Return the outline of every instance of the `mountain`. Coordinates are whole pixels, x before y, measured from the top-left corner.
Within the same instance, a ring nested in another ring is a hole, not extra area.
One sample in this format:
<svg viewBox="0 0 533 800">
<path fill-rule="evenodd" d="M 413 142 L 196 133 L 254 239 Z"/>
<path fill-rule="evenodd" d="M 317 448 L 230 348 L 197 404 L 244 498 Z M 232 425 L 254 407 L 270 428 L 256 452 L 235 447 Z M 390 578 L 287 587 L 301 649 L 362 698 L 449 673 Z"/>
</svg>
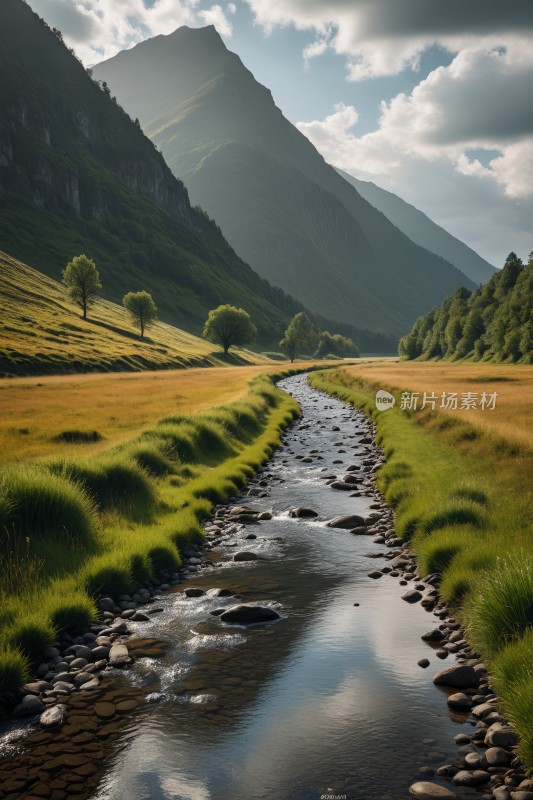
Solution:
<svg viewBox="0 0 533 800">
<path fill-rule="evenodd" d="M 58 279 L 70 258 L 83 252 L 96 261 L 106 298 L 120 302 L 126 291 L 144 289 L 152 293 L 162 320 L 200 334 L 209 309 L 227 302 L 247 308 L 258 328 L 260 344 L 276 346 L 291 316 L 304 306 L 264 281 L 234 253 L 217 226 L 202 209 L 192 208 L 186 188 L 172 173 L 154 145 L 110 95 L 109 90 L 97 84 L 60 38 L 21 0 L 2 0 L 0 7 L 0 241 L 0 249 Z M 379 335 L 359 344 L 368 349 L 391 350 L 392 341 Z"/>
<path fill-rule="evenodd" d="M 359 180 L 341 169 L 336 169 L 338 173 L 357 190 L 360 195 L 381 212 L 398 228 L 414 242 L 447 260 L 455 266 L 476 284 L 485 283 L 495 274 L 495 267 L 458 239 L 434 222 L 425 214 L 396 195 L 379 187 L 371 182 Z"/>
<path fill-rule="evenodd" d="M 94 76 L 106 81 L 114 94 L 161 150 L 174 173 L 185 181 L 192 199 L 214 217 L 233 248 L 265 278 L 300 298 L 309 308 L 330 318 L 400 334 L 409 329 L 415 318 L 463 284 L 473 289 L 473 284 L 450 263 L 413 243 L 323 160 L 311 143 L 283 117 L 266 88 L 258 83 L 236 55 L 227 50 L 214 27 L 196 29 L 181 27 L 169 36 L 157 36 L 94 67 Z"/>
</svg>

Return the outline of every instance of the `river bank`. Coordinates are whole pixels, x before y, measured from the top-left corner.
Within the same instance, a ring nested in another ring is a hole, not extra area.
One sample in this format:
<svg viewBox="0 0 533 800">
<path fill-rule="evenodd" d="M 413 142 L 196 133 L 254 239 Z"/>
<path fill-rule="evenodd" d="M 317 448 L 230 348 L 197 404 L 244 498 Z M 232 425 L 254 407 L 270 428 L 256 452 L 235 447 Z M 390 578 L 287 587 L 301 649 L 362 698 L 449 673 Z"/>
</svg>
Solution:
<svg viewBox="0 0 533 800">
<path fill-rule="evenodd" d="M 38 784 L 41 797 L 199 797 L 220 798 L 314 797 L 331 789 L 354 798 L 406 798 L 409 786 L 423 779 L 445 788 L 444 775 L 432 777 L 438 769 L 466 757 L 452 746 L 455 725 L 476 720 L 470 714 L 451 709 L 443 716 L 442 700 L 431 681 L 431 671 L 416 664 L 426 658 L 433 660 L 435 644 L 421 639 L 428 629 L 428 613 L 447 611 L 436 601 L 432 581 L 424 582 L 424 606 L 400 601 L 402 593 L 421 584 L 411 557 L 400 549 L 393 528 L 393 519 L 373 485 L 373 474 L 383 459 L 372 443 L 372 429 L 362 415 L 306 389 L 302 377 L 288 382 L 303 405 L 304 418 L 283 435 L 281 448 L 231 507 L 219 506 L 206 529 L 206 551 L 192 550 L 184 572 L 167 575 L 174 586 L 159 596 L 155 585 L 146 608 L 122 608 L 135 598 L 107 598 L 106 625 L 120 611 L 116 626 L 127 625 L 131 636 L 95 628 L 93 648 L 102 637 L 124 642 L 133 661 L 125 668 L 103 667 L 96 687 L 90 687 L 96 661 L 89 662 L 89 688 L 67 693 L 60 704 L 68 708 L 65 724 L 51 733 L 33 733 L 21 743 L 14 743 L 11 758 L 0 766 L 0 775 L 25 775 L 25 789 L 7 796 L 30 797 Z M 220 617 L 239 600 L 278 612 L 280 619 L 265 625 L 235 628 Z M 438 645 L 452 659 L 469 656 L 451 620 L 439 619 L 444 638 Z M 355 528 L 331 527 L 328 522 L 348 514 L 357 516 Z M 491 697 L 483 674 L 479 694 Z M 480 737 L 461 745 L 477 751 Z M 52 764 L 54 781 L 47 780 L 46 766 Z M 286 765 L 272 773 L 271 764 Z M 133 619 L 139 612 L 149 620 Z M 348 484 L 346 492 L 334 483 Z"/>
</svg>

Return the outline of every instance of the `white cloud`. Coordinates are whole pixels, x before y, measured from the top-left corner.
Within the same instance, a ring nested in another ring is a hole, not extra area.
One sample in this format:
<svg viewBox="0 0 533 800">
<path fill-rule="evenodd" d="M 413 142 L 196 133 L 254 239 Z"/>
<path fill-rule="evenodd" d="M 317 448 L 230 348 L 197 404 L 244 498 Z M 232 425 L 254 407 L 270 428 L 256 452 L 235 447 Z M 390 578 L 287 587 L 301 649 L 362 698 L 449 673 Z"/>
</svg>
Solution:
<svg viewBox="0 0 533 800">
<path fill-rule="evenodd" d="M 480 46 L 487 48 L 506 46 L 527 53 L 531 48 L 527 46 L 527 32 L 533 31 L 533 6 L 522 0 L 509 0 L 503 4 L 498 0 L 449 0 L 431 3 L 425 0 L 343 0 L 246 0 L 259 24 L 270 32 L 274 27 L 291 25 L 302 30 L 312 30 L 320 34 L 329 29 L 336 30 L 331 45 L 337 53 L 346 55 L 348 59 L 348 76 L 350 80 L 362 80 L 370 77 L 396 74 L 406 67 L 416 68 L 421 53 L 432 45 L 437 43 L 455 53 L 465 48 Z"/>
<path fill-rule="evenodd" d="M 233 32 L 232 24 L 229 22 L 223 9 L 219 4 L 212 6 L 210 9 L 198 11 L 198 15 L 206 25 L 214 25 L 219 33 L 220 34 L 226 36 L 231 36 Z M 234 13 L 228 8 L 229 13 Z"/>
</svg>

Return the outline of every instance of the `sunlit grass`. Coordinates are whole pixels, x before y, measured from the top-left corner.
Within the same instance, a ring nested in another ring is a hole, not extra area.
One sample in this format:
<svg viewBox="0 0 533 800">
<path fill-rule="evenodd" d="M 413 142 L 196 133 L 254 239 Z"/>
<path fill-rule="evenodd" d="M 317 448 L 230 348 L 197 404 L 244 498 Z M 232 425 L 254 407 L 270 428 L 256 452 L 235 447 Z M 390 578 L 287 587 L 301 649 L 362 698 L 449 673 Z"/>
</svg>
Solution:
<svg viewBox="0 0 533 800">
<path fill-rule="evenodd" d="M 532 526 L 533 452 L 530 446 L 533 412 L 524 400 L 533 383 L 533 368 L 521 366 L 414 364 L 375 364 L 311 374 L 310 383 L 364 409 L 377 423 L 377 439 L 389 456 L 386 465 L 378 472 L 377 481 L 388 502 L 395 507 L 397 535 L 410 540 L 418 557 L 420 574 L 439 573 L 442 578 L 440 594 L 453 605 L 469 631 L 470 638 L 496 672 L 499 692 L 522 737 L 521 752 L 533 767 L 533 738 L 530 721 L 520 705 L 519 694 L 523 694 L 528 711 L 533 700 L 533 676 L 531 669 L 530 633 L 533 627 L 533 530 Z M 489 386 L 505 387 L 498 410 L 452 416 L 452 412 L 390 410 L 378 413 L 374 404 L 375 389 L 429 390 L 462 391 L 485 382 Z"/>
</svg>

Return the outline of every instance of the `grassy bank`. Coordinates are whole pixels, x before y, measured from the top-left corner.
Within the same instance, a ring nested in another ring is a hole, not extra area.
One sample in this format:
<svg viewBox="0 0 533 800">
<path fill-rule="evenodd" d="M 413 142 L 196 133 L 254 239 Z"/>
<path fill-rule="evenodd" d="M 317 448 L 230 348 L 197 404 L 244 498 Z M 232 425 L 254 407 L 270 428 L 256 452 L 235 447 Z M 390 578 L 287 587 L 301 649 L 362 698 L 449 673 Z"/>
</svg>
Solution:
<svg viewBox="0 0 533 800">
<path fill-rule="evenodd" d="M 224 356 L 221 348 L 170 324 L 156 322 L 142 341 L 127 312 L 121 305 L 100 298 L 96 299 L 87 320 L 82 319 L 80 309 L 69 299 L 65 287 L 53 279 L 0 251 L 0 374 L 15 375 L 38 375 L 79 372 L 132 371 L 151 369 L 172 369 L 199 366 L 218 366 L 226 364 L 267 363 L 269 359 L 250 351 L 238 349 L 228 360 Z"/>
<path fill-rule="evenodd" d="M 532 520 L 533 452 L 527 445 L 526 430 L 520 431 L 520 416 L 516 418 L 514 436 L 498 436 L 492 423 L 483 427 L 481 414 L 472 415 L 434 410 L 402 411 L 397 406 L 385 412 L 377 412 L 374 401 L 376 389 L 417 389 L 420 382 L 411 365 L 377 365 L 315 373 L 310 378 L 312 385 L 359 407 L 376 421 L 378 443 L 383 447 L 388 461 L 377 475 L 378 486 L 395 509 L 398 535 L 411 543 L 418 556 L 421 574 L 441 573 L 441 594 L 456 607 L 473 643 L 486 660 L 505 711 L 521 734 L 521 753 L 529 767 L 533 767 L 533 539 Z M 427 378 L 445 380 L 447 391 L 457 391 L 457 383 L 467 377 L 453 365 L 438 365 L 439 375 L 426 375 L 426 391 L 435 387 Z M 533 372 L 529 367 L 508 368 L 522 387 L 531 391 Z M 483 379 L 498 378 L 500 369 L 483 365 Z M 516 394 L 516 403 L 524 406 L 524 395 Z M 432 365 L 422 365 L 427 372 Z"/>
<path fill-rule="evenodd" d="M 243 398 L 193 414 L 172 413 L 129 440 L 92 458 L 66 456 L 49 458 L 36 464 L 14 463 L 5 469 L 0 480 L 0 691 L 25 682 L 30 662 L 38 661 L 45 647 L 54 640 L 59 630 L 75 631 L 88 626 L 96 615 L 95 598 L 106 593 L 127 593 L 163 570 L 176 570 L 181 564 L 180 552 L 188 542 L 201 540 L 201 520 L 210 513 L 212 503 L 226 498 L 242 487 L 278 444 L 280 432 L 298 413 L 296 401 L 275 388 L 269 376 L 257 376 L 251 381 Z"/>
</svg>

